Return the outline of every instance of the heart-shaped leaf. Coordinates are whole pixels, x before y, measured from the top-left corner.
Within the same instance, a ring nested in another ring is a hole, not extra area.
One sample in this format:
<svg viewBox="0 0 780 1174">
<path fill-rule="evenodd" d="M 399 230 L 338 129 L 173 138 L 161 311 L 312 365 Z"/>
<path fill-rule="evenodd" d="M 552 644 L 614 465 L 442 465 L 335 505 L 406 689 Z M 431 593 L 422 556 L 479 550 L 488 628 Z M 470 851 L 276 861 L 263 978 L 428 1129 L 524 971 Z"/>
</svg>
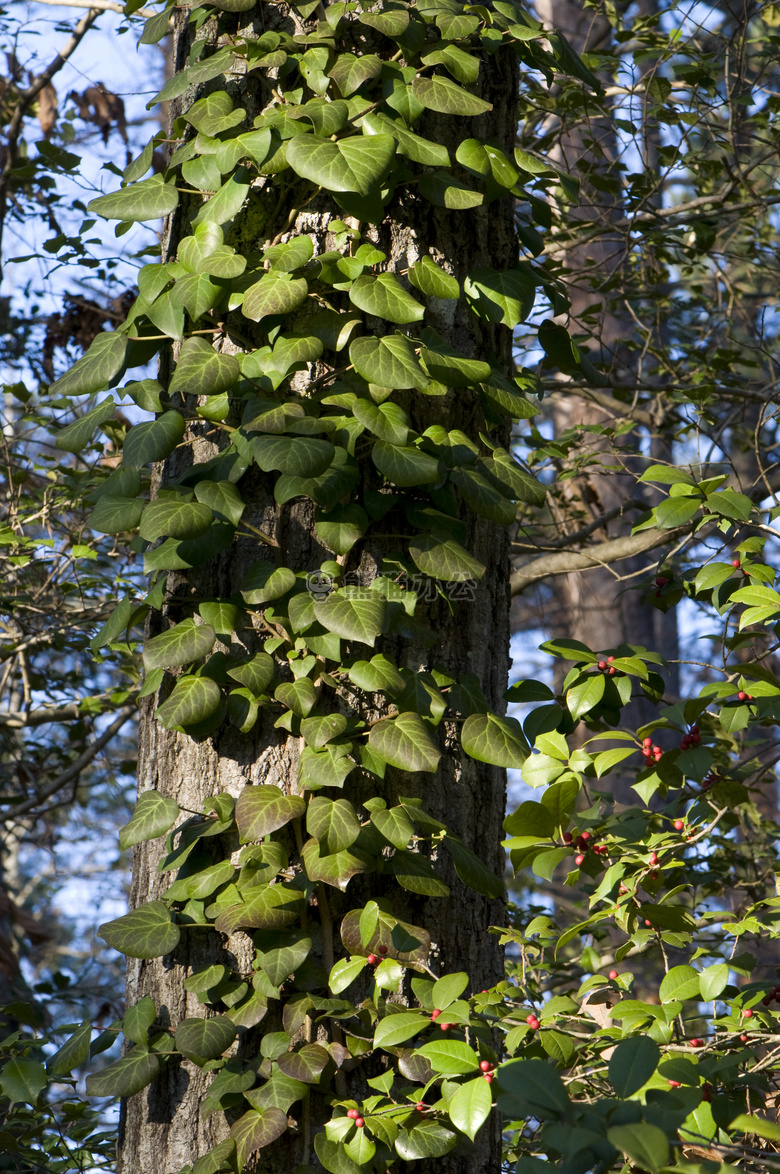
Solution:
<svg viewBox="0 0 780 1174">
<path fill-rule="evenodd" d="M 353 192 L 364 195 L 377 188 L 388 172 L 396 151 L 395 141 L 390 135 L 354 136 L 335 142 L 310 135 L 297 135 L 287 144 L 287 162 L 297 174 L 317 184 L 326 190 L 338 192 Z"/>
<path fill-rule="evenodd" d="M 136 844 L 157 838 L 167 832 L 172 827 L 179 815 L 179 805 L 171 798 L 162 795 L 157 791 L 151 790 L 143 793 L 138 800 L 130 820 L 120 829 L 119 836 L 120 849 L 126 850 Z"/>
<path fill-rule="evenodd" d="M 170 668 L 200 660 L 211 652 L 216 638 L 215 629 L 207 624 L 199 624 L 193 619 L 187 619 L 148 641 L 145 646 L 143 656 L 145 668 L 150 671 L 156 668 Z"/>
<path fill-rule="evenodd" d="M 177 1049 L 188 1059 L 200 1066 L 210 1060 L 220 1058 L 233 1042 L 236 1036 L 236 1030 L 232 1021 L 225 1014 L 209 1018 L 186 1018 L 180 1021 L 175 1029 L 174 1038 Z"/>
<path fill-rule="evenodd" d="M 142 905 L 124 916 L 100 925 L 96 932 L 108 945 L 129 957 L 140 958 L 151 958 L 164 956 L 174 950 L 180 940 L 180 930 L 167 906 L 161 901 L 154 901 Z"/>
<path fill-rule="evenodd" d="M 224 700 L 221 690 L 215 681 L 207 677 L 185 676 L 179 678 L 170 696 L 156 711 L 157 719 L 163 727 L 170 730 L 198 725 L 205 722 L 224 711 Z"/>
<path fill-rule="evenodd" d="M 185 340 L 170 385 L 170 393 L 180 392 L 196 396 L 207 395 L 217 395 L 233 386 L 240 377 L 240 369 L 235 356 L 217 353 L 203 338 L 192 337 Z"/>
<path fill-rule="evenodd" d="M 235 816 L 240 835 L 240 843 L 246 843 L 260 841 L 269 833 L 284 826 L 296 818 L 302 816 L 306 808 L 305 801 L 301 796 L 284 794 L 278 787 L 269 785 L 245 786 L 236 801 Z"/>
<path fill-rule="evenodd" d="M 114 193 L 93 199 L 88 205 L 89 211 L 103 218 L 125 221 L 148 221 L 167 216 L 174 211 L 178 204 L 178 191 L 175 184 L 165 182 L 162 176 L 155 175 L 147 179 L 129 185 Z"/>
<path fill-rule="evenodd" d="M 390 765 L 411 772 L 423 771 L 432 773 L 436 771 L 441 754 L 420 717 L 416 714 L 410 712 L 402 714 L 395 718 L 384 719 L 372 727 L 367 741 L 371 750 Z"/>
</svg>

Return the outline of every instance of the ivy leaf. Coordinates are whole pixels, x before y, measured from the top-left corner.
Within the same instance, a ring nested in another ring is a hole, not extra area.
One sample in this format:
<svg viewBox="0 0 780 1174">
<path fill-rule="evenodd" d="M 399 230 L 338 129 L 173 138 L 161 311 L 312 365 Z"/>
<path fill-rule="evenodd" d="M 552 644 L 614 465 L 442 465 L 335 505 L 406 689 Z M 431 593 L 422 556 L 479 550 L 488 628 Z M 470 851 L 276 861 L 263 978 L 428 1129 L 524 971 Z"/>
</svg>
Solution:
<svg viewBox="0 0 780 1174">
<path fill-rule="evenodd" d="M 216 639 L 214 628 L 207 624 L 199 624 L 191 618 L 183 621 L 147 642 L 144 648 L 143 657 L 145 667 L 147 671 L 159 668 L 170 668 L 194 662 L 203 658 L 211 652 Z"/>
<path fill-rule="evenodd" d="M 472 310 L 481 318 L 513 328 L 527 320 L 533 309 L 536 293 L 536 282 L 528 270 L 517 268 L 500 271 L 488 268 L 478 268 L 469 273 L 464 283 L 464 292 Z"/>
<path fill-rule="evenodd" d="M 447 834 L 442 841 L 450 854 L 457 874 L 462 882 L 477 892 L 493 899 L 501 899 L 504 894 L 504 883 L 502 878 L 494 873 L 468 848 L 455 836 Z"/>
<path fill-rule="evenodd" d="M 266 885 L 252 887 L 250 900 L 245 903 L 231 906 L 219 913 L 214 923 L 216 929 L 222 933 L 230 934 L 239 928 L 252 929 L 277 930 L 285 928 L 300 918 L 300 903 L 303 899 L 303 893 L 282 884 Z"/>
<path fill-rule="evenodd" d="M 126 435 L 123 450 L 123 465 L 140 468 L 151 462 L 164 460 L 182 440 L 185 430 L 185 420 L 178 411 L 171 410 L 164 413 L 159 419 L 145 423 L 134 425 Z"/>
<path fill-rule="evenodd" d="M 226 1052 L 236 1037 L 236 1029 L 232 1021 L 225 1014 L 205 1019 L 201 1018 L 187 1018 L 180 1021 L 175 1030 L 174 1039 L 177 1049 L 188 1059 L 200 1067 L 209 1060 L 219 1058 Z"/>
<path fill-rule="evenodd" d="M 485 572 L 485 566 L 474 558 L 454 539 L 448 536 L 435 534 L 417 535 L 409 541 L 409 551 L 416 566 L 425 574 L 437 579 L 452 582 L 467 582 L 481 579 Z"/>
<path fill-rule="evenodd" d="M 423 772 L 435 773 L 441 754 L 420 717 L 413 713 L 408 712 L 393 718 L 383 719 L 371 728 L 368 739 L 368 743 L 370 750 L 390 765 L 409 772 Z"/>
<path fill-rule="evenodd" d="M 315 527 L 318 538 L 331 550 L 338 554 L 346 554 L 364 534 L 369 525 L 369 519 L 364 509 L 356 503 L 338 506 L 335 510 L 325 513 L 318 511 Z"/>
<path fill-rule="evenodd" d="M 426 329 L 423 333 L 423 339 L 426 345 L 421 351 L 420 357 L 431 377 L 451 387 L 461 386 L 466 387 L 489 379 L 491 375 L 490 365 L 482 360 L 470 358 L 448 345 L 434 330 Z"/>
<path fill-rule="evenodd" d="M 191 1174 L 221 1174 L 224 1170 L 232 1169 L 236 1150 L 234 1139 L 228 1137 L 206 1153 L 193 1164 Z M 160 15 L 167 15 L 167 10 Z"/>
<path fill-rule="evenodd" d="M 305 788 L 334 787 L 342 788 L 345 779 L 357 765 L 349 756 L 349 746 L 327 746 L 319 751 L 308 745 L 300 756 L 300 786 Z"/>
<path fill-rule="evenodd" d="M 441 113 L 459 116 L 475 116 L 492 110 L 492 105 L 463 89 L 450 80 L 440 76 L 429 78 L 418 76 L 413 79 L 411 88 L 412 94 L 425 108 Z"/>
<path fill-rule="evenodd" d="M 480 1077 L 460 1086 L 448 1105 L 448 1111 L 452 1123 L 473 1141 L 477 1132 L 490 1114 L 492 1106 L 492 1098 L 490 1085 Z"/>
<path fill-rule="evenodd" d="M 125 336 L 112 332 L 101 332 L 95 337 L 88 350 L 68 371 L 51 385 L 49 391 L 52 396 L 78 396 L 95 394 L 111 384 L 124 367 L 128 341 Z"/>
<path fill-rule="evenodd" d="M 119 830 L 119 844 L 121 850 L 126 850 L 136 844 L 157 838 L 165 833 L 172 827 L 179 815 L 179 808 L 175 800 L 162 795 L 155 789 L 143 793 L 136 804 L 130 820 Z"/>
<path fill-rule="evenodd" d="M 476 191 L 461 180 L 443 171 L 438 171 L 431 174 L 427 174 L 421 177 L 418 186 L 420 193 L 432 204 L 452 210 L 464 210 L 480 206 L 484 200 L 483 192 Z"/>
<path fill-rule="evenodd" d="M 110 534 L 119 534 L 136 528 L 144 511 L 146 503 L 142 500 L 108 496 L 99 499 L 88 520 L 89 527 L 99 533 Z"/>
<path fill-rule="evenodd" d="M 313 882 L 323 882 L 344 892 L 352 877 L 367 871 L 370 866 L 370 859 L 363 854 L 358 855 L 345 849 L 329 854 L 320 854 L 319 847 L 316 839 L 312 838 L 305 843 L 301 853 L 307 876 Z"/>
<path fill-rule="evenodd" d="M 263 257 L 271 263 L 271 268 L 283 272 L 291 272 L 307 263 L 313 257 L 313 241 L 309 235 L 300 235 L 288 241 L 264 249 Z"/>
<path fill-rule="evenodd" d="M 381 183 L 389 170 L 395 155 L 396 142 L 390 135 L 354 136 L 335 142 L 302 133 L 294 137 L 287 145 L 287 162 L 298 175 L 317 184 L 326 190 L 337 192 L 353 192 L 366 196 Z"/>
<path fill-rule="evenodd" d="M 300 307 L 306 298 L 308 291 L 308 283 L 304 277 L 294 278 L 279 270 L 270 270 L 256 283 L 247 290 L 241 308 L 243 316 L 256 322 L 267 316 L 283 315 L 291 313 Z"/>
<path fill-rule="evenodd" d="M 464 750 L 469 756 L 477 760 L 501 767 L 522 767 L 531 752 L 520 723 L 515 718 L 501 717 L 492 713 L 473 714 L 466 718 L 461 731 L 461 743 Z"/>
<path fill-rule="evenodd" d="M 391 135 L 397 141 L 399 153 L 422 165 L 443 168 L 450 167 L 449 152 L 444 145 L 424 138 L 411 132 L 402 121 L 394 119 L 385 114 L 373 112 L 365 116 L 362 125 L 363 132 L 374 135 L 379 134 Z"/>
<path fill-rule="evenodd" d="M 351 343 L 349 351 L 350 359 L 355 368 L 368 382 L 392 389 L 414 388 L 424 391 L 430 382 L 416 355 L 412 341 L 404 335 L 396 333 L 381 337 L 369 336 L 358 338 Z"/>
<path fill-rule="evenodd" d="M 331 1057 L 325 1047 L 316 1043 L 307 1043 L 297 1051 L 284 1053 L 278 1057 L 277 1062 L 279 1069 L 285 1076 L 307 1084 L 317 1084 L 321 1074 L 329 1062 Z"/>
<path fill-rule="evenodd" d="M 275 986 L 279 986 L 306 961 L 312 947 L 312 939 L 294 930 L 282 934 L 274 933 L 272 939 L 275 944 L 269 949 L 260 949 L 263 940 L 261 935 L 255 935 L 256 957 L 261 968 Z"/>
<path fill-rule="evenodd" d="M 413 824 L 402 807 L 398 806 L 390 809 L 379 809 L 371 812 L 370 817 L 371 822 L 385 839 L 395 847 L 402 850 L 406 848 L 414 832 Z"/>
<path fill-rule="evenodd" d="M 47 1071 L 52 1076 L 70 1075 L 74 1069 L 79 1068 L 89 1057 L 92 1034 L 92 1025 L 90 1020 L 84 1020 L 76 1030 L 69 1038 L 46 1062 Z"/>
<path fill-rule="evenodd" d="M 242 597 L 247 604 L 254 607 L 270 602 L 283 596 L 294 586 L 296 581 L 294 573 L 287 567 L 276 567 L 264 559 L 251 566 L 245 575 L 241 591 Z"/>
<path fill-rule="evenodd" d="M 217 353 L 203 338 L 192 337 L 185 340 L 170 384 L 170 394 L 180 392 L 196 396 L 217 395 L 231 388 L 240 377 L 240 369 L 235 356 Z"/>
<path fill-rule="evenodd" d="M 164 728 L 171 730 L 198 725 L 219 714 L 225 704 L 220 688 L 214 680 L 206 677 L 186 676 L 179 678 L 170 696 L 156 711 L 156 718 Z"/>
<path fill-rule="evenodd" d="M 376 638 L 382 633 L 387 607 L 386 601 L 362 587 L 344 587 L 334 591 L 324 599 L 314 601 L 313 608 L 317 621 L 331 632 L 344 639 L 358 641 L 373 646 Z"/>
<path fill-rule="evenodd" d="M 127 186 L 114 193 L 102 196 L 92 200 L 88 205 L 88 211 L 106 219 L 114 219 L 126 222 L 154 220 L 168 215 L 174 211 L 178 204 L 179 195 L 175 184 L 166 183 L 162 176 L 157 175 Z"/>
<path fill-rule="evenodd" d="M 246 507 L 239 491 L 234 484 L 227 480 L 216 482 L 207 480 L 197 482 L 194 490 L 196 498 L 199 502 L 208 507 L 216 516 L 229 522 L 234 526 L 237 526 Z"/>
<path fill-rule="evenodd" d="M 68 426 L 57 431 L 56 448 L 62 451 L 73 453 L 80 453 L 90 441 L 98 427 L 110 419 L 115 414 L 116 402 L 113 397 L 109 397 L 100 404 Z"/>
<path fill-rule="evenodd" d="M 401 37 L 409 25 L 410 18 L 408 10 L 404 7 L 387 9 L 383 12 L 362 12 L 358 14 L 358 21 L 375 29 L 384 35 L 393 38 Z"/>
<path fill-rule="evenodd" d="M 413 446 L 394 445 L 381 440 L 374 444 L 371 455 L 373 462 L 387 480 L 400 487 L 409 487 L 422 484 L 438 483 L 443 480 L 445 473 L 444 467 L 438 459 Z"/>
<path fill-rule="evenodd" d="M 205 505 L 173 498 L 163 498 L 155 501 L 146 506 L 140 521 L 139 534 L 146 541 L 153 542 L 163 535 L 178 538 L 191 538 L 203 533 L 209 528 L 213 519 L 212 511 Z"/>
<path fill-rule="evenodd" d="M 47 1072 L 41 1063 L 35 1060 L 13 1057 L 0 1070 L 0 1089 L 3 1095 L 9 1099 L 12 1105 L 18 1103 L 28 1103 L 34 1106 L 37 1102 L 38 1097 L 48 1082 Z"/>
<path fill-rule="evenodd" d="M 316 838 L 323 854 L 332 854 L 350 847 L 358 838 L 361 828 L 360 822 L 351 803 L 344 799 L 332 800 L 322 796 L 315 796 L 309 803 L 306 816 L 306 827 L 310 834 Z"/>
<path fill-rule="evenodd" d="M 341 52 L 330 70 L 330 77 L 335 81 L 344 97 L 348 97 L 367 81 L 375 79 L 382 73 L 382 62 L 376 54 L 365 54 L 358 56 L 348 52 Z"/>
<path fill-rule="evenodd" d="M 445 1155 L 453 1149 L 457 1140 L 457 1135 L 434 1121 L 424 1120 L 410 1129 L 402 1129 L 395 1140 L 395 1148 L 400 1157 L 406 1161 L 428 1160 Z"/>
<path fill-rule="evenodd" d="M 370 661 L 360 660 L 353 663 L 347 671 L 350 681 L 360 689 L 369 692 L 383 691 L 392 696 L 402 692 L 405 686 L 405 681 L 399 670 L 385 655 L 380 653 L 372 657 Z"/>
<path fill-rule="evenodd" d="M 259 652 L 250 658 L 227 669 L 227 675 L 249 689 L 254 696 L 260 696 L 266 692 L 273 678 L 275 669 L 273 660 L 266 652 Z"/>
<path fill-rule="evenodd" d="M 274 697 L 294 713 L 301 717 L 307 717 L 317 702 L 317 693 L 314 685 L 310 678 L 304 677 L 290 683 L 282 683 L 275 690 Z"/>
<path fill-rule="evenodd" d="M 148 1041 L 148 1031 L 156 1019 L 157 1009 L 153 999 L 143 996 L 136 1004 L 126 1009 L 122 1024 L 124 1033 L 127 1038 L 138 1044 L 146 1045 Z"/>
<path fill-rule="evenodd" d="M 180 939 L 180 930 L 167 906 L 161 901 L 153 901 L 142 905 L 123 916 L 99 926 L 97 933 L 108 945 L 129 957 L 138 958 L 151 958 L 164 956 L 175 949 Z"/>
<path fill-rule="evenodd" d="M 308 746 L 316 750 L 320 749 L 333 739 L 343 733 L 347 726 L 347 718 L 342 714 L 323 715 L 305 719 L 301 723 L 301 733 Z"/>
<path fill-rule="evenodd" d="M 410 283 L 427 296 L 457 300 L 460 296 L 460 286 L 456 278 L 447 273 L 428 256 L 425 255 L 411 266 L 408 273 Z"/>
<path fill-rule="evenodd" d="M 427 857 L 420 853 L 402 850 L 397 850 L 390 861 L 390 870 L 403 889 L 428 897 L 449 897 L 450 888 L 436 876 Z"/>
<path fill-rule="evenodd" d="M 306 809 L 305 800 L 299 795 L 285 795 L 278 787 L 270 785 L 249 785 L 242 790 L 236 802 L 235 817 L 240 835 L 240 843 L 259 842 L 269 833 L 285 826 L 293 820 L 302 816 Z"/>
<path fill-rule="evenodd" d="M 349 297 L 353 304 L 365 312 L 395 323 L 404 324 L 423 319 L 425 312 L 424 307 L 406 291 L 392 274 L 384 272 L 377 275 L 364 275 L 357 278 L 350 286 Z"/>
<path fill-rule="evenodd" d="M 240 1170 L 244 1169 L 250 1154 L 269 1145 L 283 1134 L 288 1128 L 287 1114 L 277 1107 L 267 1107 L 260 1110 L 251 1109 L 232 1124 L 229 1137 L 235 1142 L 236 1154 L 236 1168 Z"/>
<path fill-rule="evenodd" d="M 157 1077 L 162 1069 L 162 1060 L 159 1054 L 150 1052 L 147 1045 L 136 1045 L 127 1055 L 98 1072 L 87 1076 L 86 1085 L 87 1096 L 100 1097 L 130 1097 L 143 1089 Z"/>
<path fill-rule="evenodd" d="M 334 457 L 335 449 L 330 441 L 309 437 L 299 437 L 264 435 L 252 440 L 251 445 L 253 454 L 260 468 L 266 472 L 276 469 L 284 474 L 307 479 L 318 477 L 328 469 Z"/>
<path fill-rule="evenodd" d="M 238 125 L 243 121 L 246 112 L 240 107 L 234 108 L 233 99 L 223 90 L 219 89 L 191 105 L 184 116 L 187 121 L 206 136 L 213 137 Z"/>
<path fill-rule="evenodd" d="M 315 1135 L 314 1142 L 314 1148 L 318 1159 L 323 1168 L 331 1174 L 361 1174 L 361 1170 L 347 1155 L 344 1146 L 341 1142 L 329 1140 L 324 1131 Z"/>
</svg>

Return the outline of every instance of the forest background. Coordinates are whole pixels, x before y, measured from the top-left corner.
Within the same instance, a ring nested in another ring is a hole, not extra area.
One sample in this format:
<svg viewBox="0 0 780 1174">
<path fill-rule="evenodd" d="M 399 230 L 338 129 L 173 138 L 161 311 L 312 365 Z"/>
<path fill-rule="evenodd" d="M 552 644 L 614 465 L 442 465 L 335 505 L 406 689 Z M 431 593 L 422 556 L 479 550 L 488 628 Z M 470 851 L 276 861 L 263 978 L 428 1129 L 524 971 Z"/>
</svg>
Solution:
<svg viewBox="0 0 780 1174">
<path fill-rule="evenodd" d="M 544 503 L 529 489 L 512 530 L 512 616 L 520 662 L 512 697 L 536 755 L 523 774 L 532 787 L 566 783 L 570 772 L 608 779 L 618 810 L 642 800 L 654 820 L 682 770 L 685 807 L 663 832 L 656 826 L 637 860 L 650 901 L 689 880 L 695 893 L 668 922 L 631 928 L 639 995 L 659 987 L 651 946 L 664 963 L 695 934 L 712 974 L 706 994 L 720 1002 L 702 1027 L 704 985 L 674 995 L 695 1002 L 684 1045 L 717 1032 L 731 1015 L 737 1040 L 754 1002 L 768 1021 L 755 1059 L 734 1058 L 734 1079 L 744 1110 L 772 1108 L 772 992 L 776 725 L 774 546 L 777 235 L 777 13 L 774 5 L 588 7 L 551 0 L 531 15 L 564 32 L 553 75 L 537 59 L 522 60 L 517 145 L 510 188 L 523 176 L 516 225 L 524 256 L 544 267 L 547 283 L 512 322 L 518 363 L 541 379 L 537 414 L 514 427 L 512 450 L 548 489 Z M 3 887 L 0 896 L 0 968 L 13 997 L 8 1012 L 45 1044 L 55 1026 L 84 1021 L 107 1028 L 123 1014 L 119 960 L 92 937 L 109 908 L 88 927 L 73 892 L 118 902 L 126 865 L 113 846 L 134 802 L 138 644 L 105 625 L 121 596 L 139 586 L 138 547 L 91 527 L 84 500 L 117 461 L 127 427 L 142 419 L 136 402 L 105 412 L 100 395 L 76 408 L 78 418 L 95 409 L 87 428 L 74 424 L 73 401 L 48 389 L 100 334 L 125 319 L 140 266 L 160 254 L 155 230 L 117 231 L 86 208 L 96 193 L 113 190 L 145 143 L 153 167 L 169 114 L 144 108 L 173 70 L 166 49 L 167 13 L 149 33 L 148 15 L 107 3 L 80 16 L 70 6 L 15 6 L 2 14 L 7 67 L 2 94 L 5 142 L 0 181 L 3 263 L 4 464 L 6 469 L 3 688 Z M 578 847 L 558 846 L 537 862 L 521 838 L 542 837 L 520 817 L 508 825 L 513 866 L 508 1027 L 516 1050 L 530 1027 L 511 1002 L 519 986 L 541 1014 L 549 993 L 578 975 L 580 997 L 604 989 L 604 972 L 622 961 L 607 929 L 586 905 L 603 879 L 597 853 L 581 840 L 578 868 L 560 873 Z M 51 1130 L 63 1091 L 29 1088 L 21 1156 L 43 1145 L 67 1168 L 68 1143 L 110 1163 L 111 1131 L 80 1102 L 70 1143 Z M 754 1135 L 725 1111 L 688 1140 L 687 1158 L 769 1160 L 777 1137 L 767 1119 Z M 586 1070 L 590 1052 L 571 1052 L 573 1007 L 553 1007 L 540 1042 L 565 1071 Z M 550 686 L 577 725 L 562 742 L 530 706 L 554 701 Z M 662 852 L 679 821 L 700 847 L 685 863 Z M 751 966 L 724 946 L 730 927 L 740 949 L 755 936 L 759 987 L 750 987 Z M 541 936 L 558 938 L 562 957 L 530 979 Z M 112 56 L 143 79 L 144 89 L 119 91 Z M 612 732 L 602 759 L 588 737 L 609 735 L 616 725 L 631 732 L 623 749 Z M 618 675 L 643 685 L 610 698 L 612 655 Z M 626 1151 L 643 1168 L 661 1168 L 669 1156 Z M 523 1142 L 507 1134 L 507 1161 L 523 1161 Z M 711 1104 L 711 1081 L 697 1078 L 700 1104 Z M 661 1083 L 684 1088 L 692 1078 L 676 1070 Z M 534 1129 L 525 1132 L 529 1155 L 539 1143 Z M 94 1051 L 116 1044 L 111 1030 Z M 517 4 L 503 16 L 523 22 Z"/>
</svg>

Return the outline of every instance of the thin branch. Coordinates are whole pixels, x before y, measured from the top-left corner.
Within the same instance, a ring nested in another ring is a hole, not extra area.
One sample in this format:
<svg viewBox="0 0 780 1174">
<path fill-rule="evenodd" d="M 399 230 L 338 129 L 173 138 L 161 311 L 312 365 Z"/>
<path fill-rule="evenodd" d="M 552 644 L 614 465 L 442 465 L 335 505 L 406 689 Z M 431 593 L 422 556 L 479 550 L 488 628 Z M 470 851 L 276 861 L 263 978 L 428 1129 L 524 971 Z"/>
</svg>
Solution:
<svg viewBox="0 0 780 1174">
<path fill-rule="evenodd" d="M 14 822 L 43 803 L 68 784 L 77 778 L 119 731 L 126 722 L 137 712 L 135 705 L 129 705 L 121 709 L 112 724 L 97 738 L 86 749 L 66 770 L 52 780 L 35 795 L 21 804 L 11 805 L 5 813 L 0 814 L 0 823 Z"/>
<path fill-rule="evenodd" d="M 646 552 L 660 546 L 669 544 L 686 532 L 684 528 L 663 530 L 654 527 L 634 535 L 628 535 L 600 543 L 581 552 L 567 551 L 541 556 L 513 572 L 510 579 L 512 597 L 520 594 L 535 583 L 551 576 L 586 570 L 599 566 L 608 565 Z"/>
<path fill-rule="evenodd" d="M 0 727 L 11 728 L 24 728 L 38 726 L 53 723 L 61 723 L 75 720 L 85 715 L 81 702 L 75 702 L 68 705 L 59 707 L 44 707 L 34 710 L 29 713 L 7 712 L 0 713 Z M 103 694 L 96 697 L 90 698 L 90 702 L 99 701 L 108 701 L 111 694 Z"/>
<path fill-rule="evenodd" d="M 114 0 L 36 0 L 37 3 L 53 6 L 80 9 L 93 9 L 103 11 L 110 11 L 125 15 L 125 7 Z M 145 9 L 135 10 L 134 15 L 146 18 L 158 15 L 153 10 Z"/>
</svg>

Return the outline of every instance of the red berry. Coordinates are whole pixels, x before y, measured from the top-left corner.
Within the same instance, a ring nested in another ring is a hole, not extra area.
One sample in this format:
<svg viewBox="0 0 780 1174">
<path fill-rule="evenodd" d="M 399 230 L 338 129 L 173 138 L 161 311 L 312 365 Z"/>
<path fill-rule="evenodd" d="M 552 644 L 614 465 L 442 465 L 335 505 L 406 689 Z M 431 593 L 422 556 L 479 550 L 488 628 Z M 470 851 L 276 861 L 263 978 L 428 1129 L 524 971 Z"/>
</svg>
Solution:
<svg viewBox="0 0 780 1174">
<path fill-rule="evenodd" d="M 588 842 L 592 837 L 592 833 L 588 831 L 583 831 L 580 836 L 580 839 L 584 842 Z"/>
<path fill-rule="evenodd" d="M 536 1020 L 536 1016 L 532 1011 L 526 1018 L 526 1023 L 530 1025 L 532 1022 Z"/>
<path fill-rule="evenodd" d="M 567 831 L 563 835 L 563 839 L 564 843 L 568 845 L 572 843 L 573 839 L 572 833 Z"/>
<path fill-rule="evenodd" d="M 656 852 L 652 852 L 649 858 L 649 864 L 652 866 L 656 865 L 658 861 L 658 856 Z"/>
<path fill-rule="evenodd" d="M 708 1103 L 711 1103 L 712 1097 L 712 1092 L 705 1089 L 702 1092 L 702 1100 Z"/>
<path fill-rule="evenodd" d="M 677 1088 L 681 1087 L 681 1082 L 676 1081 L 669 1078 L 668 1083 L 670 1087 Z"/>
<path fill-rule="evenodd" d="M 617 670 L 614 666 L 610 666 L 608 670 L 608 675 L 615 675 L 617 671 Z"/>
<path fill-rule="evenodd" d="M 535 1017 L 534 1017 L 527 1021 L 530 1029 L 533 1031 L 537 1030 L 540 1026 L 540 1021 Z"/>
<path fill-rule="evenodd" d="M 490 1060 L 480 1060 L 479 1065 L 483 1072 L 493 1072 L 493 1066 L 490 1062 Z"/>
<path fill-rule="evenodd" d="M 745 702 L 748 698 L 748 694 L 743 691 L 739 691 L 737 697 L 738 695 L 738 700 Z"/>
<path fill-rule="evenodd" d="M 493 1077 L 493 1073 L 484 1073 L 483 1078 L 488 1084 L 492 1083 Z"/>
<path fill-rule="evenodd" d="M 649 919 L 645 919 L 643 924 L 647 927 L 651 927 L 652 923 Z"/>
<path fill-rule="evenodd" d="M 584 863 L 585 857 L 582 853 L 575 856 L 574 861 L 575 865 L 579 867 Z"/>
<path fill-rule="evenodd" d="M 597 665 L 597 668 L 602 671 L 606 670 L 608 666 L 606 660 L 600 660 Z"/>
<path fill-rule="evenodd" d="M 701 1038 L 692 1038 L 689 1042 L 689 1046 L 693 1048 L 697 1048 L 703 1046 L 704 1042 Z"/>
<path fill-rule="evenodd" d="M 767 995 L 762 998 L 762 1004 L 767 1007 L 773 1000 L 773 995 Z"/>
<path fill-rule="evenodd" d="M 613 969 L 609 972 L 608 976 L 610 980 L 614 980 L 618 978 L 618 976 L 619 976 L 617 971 Z"/>
<path fill-rule="evenodd" d="M 684 830 L 685 826 L 684 821 L 680 819 L 674 821 L 674 826 L 673 824 L 675 830 L 680 831 Z"/>
<path fill-rule="evenodd" d="M 480 993 L 484 995 L 488 994 L 488 990 L 486 989 L 485 989 L 480 992 Z"/>
<path fill-rule="evenodd" d="M 732 559 L 731 563 L 732 567 L 737 568 L 741 567 L 741 561 L 738 557 L 733 559 Z"/>
<path fill-rule="evenodd" d="M 648 736 L 643 739 L 643 746 L 648 747 L 648 748 L 652 747 L 653 741 L 651 736 Z"/>
<path fill-rule="evenodd" d="M 656 762 L 660 761 L 662 757 L 663 751 L 659 748 L 654 748 L 653 756 Z"/>
<path fill-rule="evenodd" d="M 355 1118 L 355 1124 L 356 1128 L 364 1128 L 365 1122 L 363 1118 L 359 1116 Z"/>
<path fill-rule="evenodd" d="M 615 655 L 611 655 L 607 657 L 607 662 L 612 663 L 615 659 Z"/>
<path fill-rule="evenodd" d="M 740 1041 L 744 1043 L 747 1042 L 748 1038 L 747 1034 L 741 1033 L 739 1039 L 740 1037 Z"/>
<path fill-rule="evenodd" d="M 421 1101 L 416 1103 L 415 1108 L 418 1112 L 422 1112 L 426 1111 L 427 1107 L 426 1103 Z"/>
<path fill-rule="evenodd" d="M 378 945 L 378 954 L 385 956 L 388 952 L 388 947 L 385 945 Z"/>
<path fill-rule="evenodd" d="M 354 1109 L 347 1110 L 347 1117 L 354 1120 L 359 1116 L 358 1111 Z"/>
<path fill-rule="evenodd" d="M 432 1010 L 431 1017 L 432 1020 L 436 1020 L 442 1013 L 441 1009 L 436 1009 Z"/>
<path fill-rule="evenodd" d="M 752 1018 L 754 1014 L 752 1009 L 748 1008 L 743 1011 L 743 1018 Z"/>
<path fill-rule="evenodd" d="M 696 730 L 691 733 L 691 739 L 694 745 L 698 745 L 701 740 L 700 731 Z"/>
<path fill-rule="evenodd" d="M 439 1023 L 440 1030 L 445 1031 L 449 1030 L 451 1024 L 444 1022 L 446 1023 Z"/>
<path fill-rule="evenodd" d="M 368 955 L 366 960 L 369 965 L 375 965 L 379 962 L 378 956 L 372 953 Z"/>
<path fill-rule="evenodd" d="M 669 580 L 668 578 L 658 575 L 655 580 L 655 585 L 660 588 L 662 588 L 668 584 Z"/>
</svg>

